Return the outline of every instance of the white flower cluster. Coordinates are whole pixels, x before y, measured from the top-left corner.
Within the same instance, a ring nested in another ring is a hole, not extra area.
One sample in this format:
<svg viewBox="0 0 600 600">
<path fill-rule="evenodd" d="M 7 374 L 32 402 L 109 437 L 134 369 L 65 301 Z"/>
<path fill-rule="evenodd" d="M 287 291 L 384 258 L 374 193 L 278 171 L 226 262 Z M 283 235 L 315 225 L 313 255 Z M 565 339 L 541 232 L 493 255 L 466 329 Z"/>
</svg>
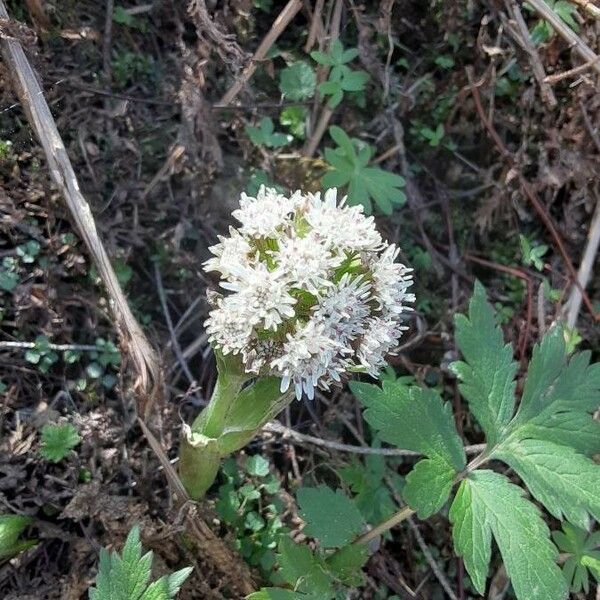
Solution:
<svg viewBox="0 0 600 600">
<path fill-rule="evenodd" d="M 385 363 L 383 358 L 395 348 L 405 327 L 400 323 L 415 296 L 407 291 L 412 282 L 411 270 L 396 261 L 399 250 L 383 241 L 376 229 L 373 218 L 364 216 L 362 206 L 345 206 L 345 197 L 338 205 L 336 189 L 329 189 L 324 195 L 296 192 L 289 198 L 263 186 L 255 198 L 242 194 L 239 208 L 232 213 L 242 226 L 230 229 L 228 237 L 220 236 L 220 242 L 209 250 L 215 255 L 204 264 L 207 271 L 218 271 L 221 275 L 221 286 L 230 293 L 212 295 L 213 310 L 205 324 L 211 343 L 224 354 L 240 354 L 247 373 L 280 376 L 282 393 L 293 385 L 298 399 L 305 393 L 312 400 L 316 386 L 326 390 L 347 371 L 364 372 L 376 376 Z"/>
</svg>

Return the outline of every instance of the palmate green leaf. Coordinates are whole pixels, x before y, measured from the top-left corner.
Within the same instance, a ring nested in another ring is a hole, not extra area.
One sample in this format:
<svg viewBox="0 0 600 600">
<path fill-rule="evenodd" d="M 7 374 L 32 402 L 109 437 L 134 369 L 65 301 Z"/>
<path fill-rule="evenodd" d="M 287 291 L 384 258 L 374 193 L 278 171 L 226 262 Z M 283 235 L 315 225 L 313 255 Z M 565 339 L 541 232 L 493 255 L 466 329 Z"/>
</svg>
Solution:
<svg viewBox="0 0 600 600">
<path fill-rule="evenodd" d="M 280 73 L 280 77 L 279 88 L 283 95 L 290 100 L 295 101 L 300 101 L 308 99 L 314 95 L 316 84 L 316 74 L 313 68 L 307 63 L 303 61 L 297 61 L 285 68 Z"/>
<path fill-rule="evenodd" d="M 69 452 L 79 444 L 81 440 L 76 428 L 72 424 L 66 423 L 64 424 L 50 424 L 43 426 L 41 434 L 41 443 L 40 454 L 47 460 L 57 463 L 64 459 L 69 453 Z"/>
<path fill-rule="evenodd" d="M 372 147 L 357 140 L 352 140 L 340 127 L 332 126 L 329 130 L 331 137 L 338 145 L 338 149 L 326 148 L 324 154 L 331 170 L 323 176 L 322 183 L 324 187 L 337 187 L 348 185 L 348 205 L 363 205 L 366 213 L 371 213 L 373 201 L 384 214 L 391 214 L 394 208 L 403 205 L 407 198 L 402 190 L 405 185 L 405 180 L 400 176 L 376 167 L 368 167 L 374 152 Z"/>
<path fill-rule="evenodd" d="M 457 344 L 465 360 L 453 363 L 450 367 L 462 382 L 459 387 L 463 396 L 467 399 L 471 411 L 485 432 L 488 444 L 493 445 L 501 439 L 514 412 L 517 364 L 513 359 L 512 347 L 504 342 L 501 328 L 497 325 L 492 307 L 487 300 L 483 286 L 477 281 L 469 306 L 469 316 L 459 315 L 455 316 L 455 327 Z"/>
<path fill-rule="evenodd" d="M 501 445 L 497 451 L 493 452 L 492 457 L 503 461 L 516 471 L 536 499 L 557 519 L 565 518 L 582 528 L 586 528 L 589 524 L 588 512 L 598 520 L 600 519 L 600 467 L 591 460 L 567 446 L 562 446 L 546 440 L 525 439 Z"/>
<path fill-rule="evenodd" d="M 573 593 L 578 593 L 583 590 L 586 594 L 590 591 L 588 569 L 597 581 L 600 581 L 600 552 L 598 548 L 600 544 L 600 531 L 590 535 L 587 531 L 576 527 L 565 521 L 562 525 L 562 531 L 552 531 L 552 537 L 560 551 L 570 556 L 565 561 L 563 565 L 563 574 Z"/>
<path fill-rule="evenodd" d="M 136 524 L 130 531 L 121 555 L 115 552 L 111 554 L 101 548 L 99 570 L 96 580 L 96 587 L 89 588 L 89 600 L 169 600 L 175 597 L 185 580 L 192 573 L 192 568 L 186 568 L 164 577 L 148 585 L 150 579 L 153 553 L 149 552 L 142 556 L 142 548 L 139 532 L 139 528 Z"/>
<path fill-rule="evenodd" d="M 323 548 L 340 547 L 350 542 L 363 530 L 365 523 L 363 518 L 354 501 L 346 496 L 339 490 L 335 491 L 324 485 L 314 488 L 304 487 L 297 491 L 297 499 L 300 509 L 300 515 L 306 523 L 304 533 L 319 540 Z"/>
<path fill-rule="evenodd" d="M 492 534 L 498 546 L 517 598 L 524 600 L 566 600 L 568 593 L 567 584 L 556 562 L 559 553 L 549 539 L 549 531 L 535 506 L 523 497 L 523 491 L 502 475 L 486 470 L 476 470 L 462 482 L 450 510 L 450 519 L 453 525 L 453 536 L 456 553 L 463 557 L 468 572 L 477 591 L 483 595 L 491 554 L 491 540 Z"/>
<path fill-rule="evenodd" d="M 583 434 L 588 436 L 594 432 L 595 426 L 589 423 L 588 414 L 600 406 L 600 364 L 590 364 L 591 353 L 585 351 L 568 358 L 563 328 L 557 326 L 550 330 L 544 337 L 541 344 L 535 346 L 529 368 L 519 409 L 510 426 L 511 437 L 519 438 L 536 437 L 535 433 L 559 436 L 554 441 L 565 443 L 579 449 L 582 445 L 575 427 L 579 425 L 583 430 Z M 555 434 L 551 433 L 557 422 L 561 425 Z"/>
<path fill-rule="evenodd" d="M 447 500 L 457 473 L 465 467 L 466 460 L 462 443 L 456 429 L 450 405 L 443 402 L 437 391 L 395 381 L 384 381 L 381 387 L 372 384 L 355 382 L 350 384 L 353 393 L 366 407 L 364 418 L 378 433 L 380 439 L 398 447 L 424 454 L 427 458 L 418 462 L 413 470 L 409 473 L 402 493 L 407 504 L 418 512 L 419 517 L 424 518 L 440 510 Z"/>
</svg>

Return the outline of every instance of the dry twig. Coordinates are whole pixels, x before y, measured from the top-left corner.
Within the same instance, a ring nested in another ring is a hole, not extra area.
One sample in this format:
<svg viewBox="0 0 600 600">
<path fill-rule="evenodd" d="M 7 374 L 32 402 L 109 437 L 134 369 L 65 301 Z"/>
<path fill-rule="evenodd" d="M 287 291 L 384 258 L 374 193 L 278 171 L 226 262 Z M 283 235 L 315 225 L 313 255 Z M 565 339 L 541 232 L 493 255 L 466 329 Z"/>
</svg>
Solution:
<svg viewBox="0 0 600 600">
<path fill-rule="evenodd" d="M 302 0 L 290 0 L 275 20 L 270 30 L 260 44 L 249 63 L 238 77 L 234 83 L 218 103 L 221 106 L 225 106 L 231 103 L 254 73 L 256 70 L 260 61 L 264 59 L 268 51 L 271 47 L 302 7 Z"/>
<path fill-rule="evenodd" d="M 415 457 L 420 455 L 418 453 L 407 450 L 392 448 L 375 448 L 367 446 L 359 446 L 341 443 L 301 433 L 285 426 L 278 422 L 274 421 L 265 425 L 262 430 L 266 432 L 279 434 L 284 439 L 289 439 L 294 442 L 322 447 L 341 452 L 365 455 L 374 455 L 396 457 Z M 485 444 L 477 444 L 465 446 L 465 452 L 469 455 L 475 455 L 481 453 L 485 448 Z"/>
<path fill-rule="evenodd" d="M 597 61 L 598 57 L 594 51 L 569 27 L 560 18 L 545 0 L 528 0 L 528 2 L 542 18 L 549 22 L 553 28 L 586 62 L 591 63 L 589 67 L 600 74 L 600 65 Z"/>
<path fill-rule="evenodd" d="M 589 70 L 589 68 L 600 60 L 600 56 L 597 56 L 596 58 L 583 64 L 563 72 L 551 75 L 545 77 L 545 81 L 550 84 L 554 84 L 567 78 L 574 77 L 583 73 Z"/>
<path fill-rule="evenodd" d="M 571 0 L 571 2 L 579 6 L 590 15 L 597 19 L 600 19 L 600 7 L 596 6 L 591 0 Z"/>
<path fill-rule="evenodd" d="M 333 109 L 329 107 L 328 101 L 324 105 L 316 126 L 310 138 L 307 142 L 304 149 L 303 154 L 308 157 L 313 156 L 325 132 L 333 114 Z M 337 0 L 334 8 L 330 30 L 329 49 L 331 50 L 332 45 L 339 37 L 339 33 L 341 24 L 342 0 Z"/>
<path fill-rule="evenodd" d="M 591 222 L 586 245 L 577 276 L 577 280 L 581 288 L 585 289 L 590 280 L 592 274 L 593 268 L 600 244 L 600 198 L 598 198 L 596 204 L 594 215 Z M 574 285 L 564 308 L 566 315 L 566 321 L 569 328 L 575 327 L 582 303 L 582 292 L 578 286 Z"/>
<path fill-rule="evenodd" d="M 99 237 L 91 210 L 80 190 L 78 181 L 65 147 L 35 74 L 19 42 L 12 39 L 0 39 L 3 57 L 10 69 L 15 89 L 29 120 L 43 147 L 52 178 L 63 195 L 73 218 L 105 285 L 120 332 L 123 336 L 123 346 L 134 362 L 137 376 L 136 386 L 138 393 L 140 414 L 147 418 L 154 400 L 162 393 L 162 378 L 158 357 L 130 309 L 104 247 Z M 0 0 L 0 18 L 9 19 L 3 0 Z"/>
<path fill-rule="evenodd" d="M 540 87 L 541 96 L 543 101 L 551 107 L 557 106 L 557 101 L 553 91 L 546 79 L 545 71 L 538 52 L 532 40 L 526 23 L 516 0 L 505 0 L 506 5 L 519 30 L 519 36 L 515 35 L 511 27 L 508 30 L 518 42 L 522 42 L 523 48 L 528 54 L 532 71 Z"/>
</svg>

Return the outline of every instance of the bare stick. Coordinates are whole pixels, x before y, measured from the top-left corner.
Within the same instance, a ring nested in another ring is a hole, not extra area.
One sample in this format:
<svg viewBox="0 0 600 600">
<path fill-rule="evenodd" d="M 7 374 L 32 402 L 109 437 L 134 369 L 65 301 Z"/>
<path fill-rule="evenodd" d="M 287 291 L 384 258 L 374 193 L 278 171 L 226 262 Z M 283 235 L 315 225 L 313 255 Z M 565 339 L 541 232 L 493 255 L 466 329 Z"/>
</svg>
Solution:
<svg viewBox="0 0 600 600">
<path fill-rule="evenodd" d="M 515 0 L 507 0 L 506 3 L 508 9 L 517 25 L 519 32 L 519 39 L 523 42 L 523 47 L 529 57 L 529 61 L 534 75 L 540 87 L 540 91 L 543 101 L 551 107 L 555 107 L 558 103 L 552 89 L 546 80 L 546 74 L 538 52 L 532 40 L 526 23 L 520 9 Z M 511 29 L 508 30 L 512 33 Z"/>
<path fill-rule="evenodd" d="M 579 6 L 585 11 L 596 19 L 600 19 L 600 8 L 592 3 L 591 0 L 571 0 L 571 2 Z"/>
<path fill-rule="evenodd" d="M 392 516 L 369 531 L 357 538 L 353 544 L 358 545 L 365 545 L 383 533 L 415 514 L 414 510 L 407 506 L 405 506 L 400 510 L 392 515 Z"/>
<path fill-rule="evenodd" d="M 95 345 L 73 344 L 58 344 L 48 343 L 47 348 L 53 351 L 77 351 L 81 352 L 88 351 L 97 351 L 98 347 Z M 10 341 L 0 341 L 0 350 L 25 349 L 33 349 L 38 345 L 34 342 Z"/>
<path fill-rule="evenodd" d="M 312 19 L 307 41 L 304 47 L 304 51 L 307 53 L 311 50 L 317 38 L 317 34 L 323 30 L 322 13 L 324 4 L 324 0 L 316 0 Z"/>
<path fill-rule="evenodd" d="M 568 70 L 561 73 L 546 76 L 545 81 L 550 84 L 556 83 L 564 79 L 576 76 L 581 74 L 585 72 L 596 63 L 600 60 L 600 56 L 596 56 L 594 59 L 583 64 Z"/>
<path fill-rule="evenodd" d="M 365 455 L 373 455 L 397 457 L 412 457 L 419 456 L 419 453 L 408 450 L 393 448 L 374 448 L 366 446 L 360 446 L 345 444 L 301 433 L 284 426 L 280 422 L 273 421 L 265 425 L 262 430 L 267 432 L 278 433 L 284 438 L 288 438 L 297 443 L 305 443 L 337 451 Z M 476 455 L 481 453 L 485 448 L 486 444 L 477 444 L 465 446 L 465 452 L 469 455 Z"/>
<path fill-rule="evenodd" d="M 139 393 L 141 414 L 147 416 L 154 400 L 162 391 L 162 378 L 156 353 L 131 311 L 98 233 L 90 207 L 80 190 L 77 178 L 37 78 L 18 40 L 0 38 L 3 58 L 10 70 L 16 92 L 33 128 L 43 147 L 52 178 L 64 197 L 71 214 L 97 268 L 108 293 L 120 333 L 124 336 L 123 345 L 130 355 L 136 368 L 137 377 L 136 386 Z M 9 18 L 4 1 L 0 0 L 0 18 Z"/>
<path fill-rule="evenodd" d="M 408 518 L 408 523 L 426 560 L 431 568 L 434 574 L 442 586 L 450 600 L 458 600 L 458 599 L 445 575 L 440 567 L 437 563 L 417 526 L 412 518 Z"/>
<path fill-rule="evenodd" d="M 249 63 L 244 69 L 235 82 L 218 103 L 221 106 L 228 105 L 238 94 L 257 69 L 259 62 L 264 59 L 268 51 L 271 47 L 302 7 L 302 0 L 290 0 L 275 20 L 271 28 L 259 46 Z"/>
<path fill-rule="evenodd" d="M 598 198 L 593 218 L 589 228 L 588 238 L 581 263 L 578 272 L 577 279 L 581 288 L 585 289 L 590 280 L 594 264 L 600 245 L 600 198 Z M 566 321 L 569 328 L 573 328 L 575 326 L 581 307 L 583 296 L 578 286 L 574 285 L 565 306 L 566 312 Z"/>
<path fill-rule="evenodd" d="M 314 131 L 311 137 L 305 146 L 303 154 L 308 157 L 313 156 L 327 128 L 333 113 L 333 109 L 329 107 L 328 101 L 324 106 Z M 342 4 L 342 0 L 336 0 L 331 24 L 329 46 L 330 51 L 332 45 L 339 37 L 339 33 L 341 22 Z"/>
<path fill-rule="evenodd" d="M 593 62 L 591 68 L 600 74 L 600 64 L 596 62 L 597 56 L 595 52 L 571 29 L 565 24 L 551 7 L 543 0 L 528 0 L 528 2 L 542 18 L 549 22 L 555 31 L 587 62 Z"/>
</svg>

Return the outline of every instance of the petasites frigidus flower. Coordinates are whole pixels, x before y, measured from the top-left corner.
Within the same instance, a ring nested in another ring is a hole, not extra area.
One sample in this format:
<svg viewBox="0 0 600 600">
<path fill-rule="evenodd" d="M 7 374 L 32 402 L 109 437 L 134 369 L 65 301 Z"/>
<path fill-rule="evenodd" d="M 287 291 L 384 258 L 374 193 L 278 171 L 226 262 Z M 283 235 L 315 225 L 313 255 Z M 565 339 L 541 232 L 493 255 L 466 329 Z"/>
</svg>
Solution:
<svg viewBox="0 0 600 600">
<path fill-rule="evenodd" d="M 336 189 L 329 189 L 324 195 L 298 192 L 289 197 L 262 186 L 256 197 L 241 195 L 240 208 L 232 213 L 241 226 L 229 229 L 229 237 L 221 236 L 219 243 L 210 249 L 215 256 L 205 263 L 205 270 L 220 272 L 223 293 L 211 294 L 212 310 L 205 324 L 211 343 L 224 354 L 239 354 L 247 373 L 280 377 L 282 393 L 292 385 L 298 398 L 304 393 L 312 400 L 315 388 L 326 389 L 349 372 L 364 372 L 376 376 L 385 363 L 385 356 L 393 352 L 405 328 L 402 321 L 415 297 L 407 289 L 413 284 L 411 270 L 396 260 L 400 249 L 384 241 L 376 229 L 373 217 L 364 216 L 362 206 L 346 206 L 344 198 L 338 203 Z"/>
</svg>

